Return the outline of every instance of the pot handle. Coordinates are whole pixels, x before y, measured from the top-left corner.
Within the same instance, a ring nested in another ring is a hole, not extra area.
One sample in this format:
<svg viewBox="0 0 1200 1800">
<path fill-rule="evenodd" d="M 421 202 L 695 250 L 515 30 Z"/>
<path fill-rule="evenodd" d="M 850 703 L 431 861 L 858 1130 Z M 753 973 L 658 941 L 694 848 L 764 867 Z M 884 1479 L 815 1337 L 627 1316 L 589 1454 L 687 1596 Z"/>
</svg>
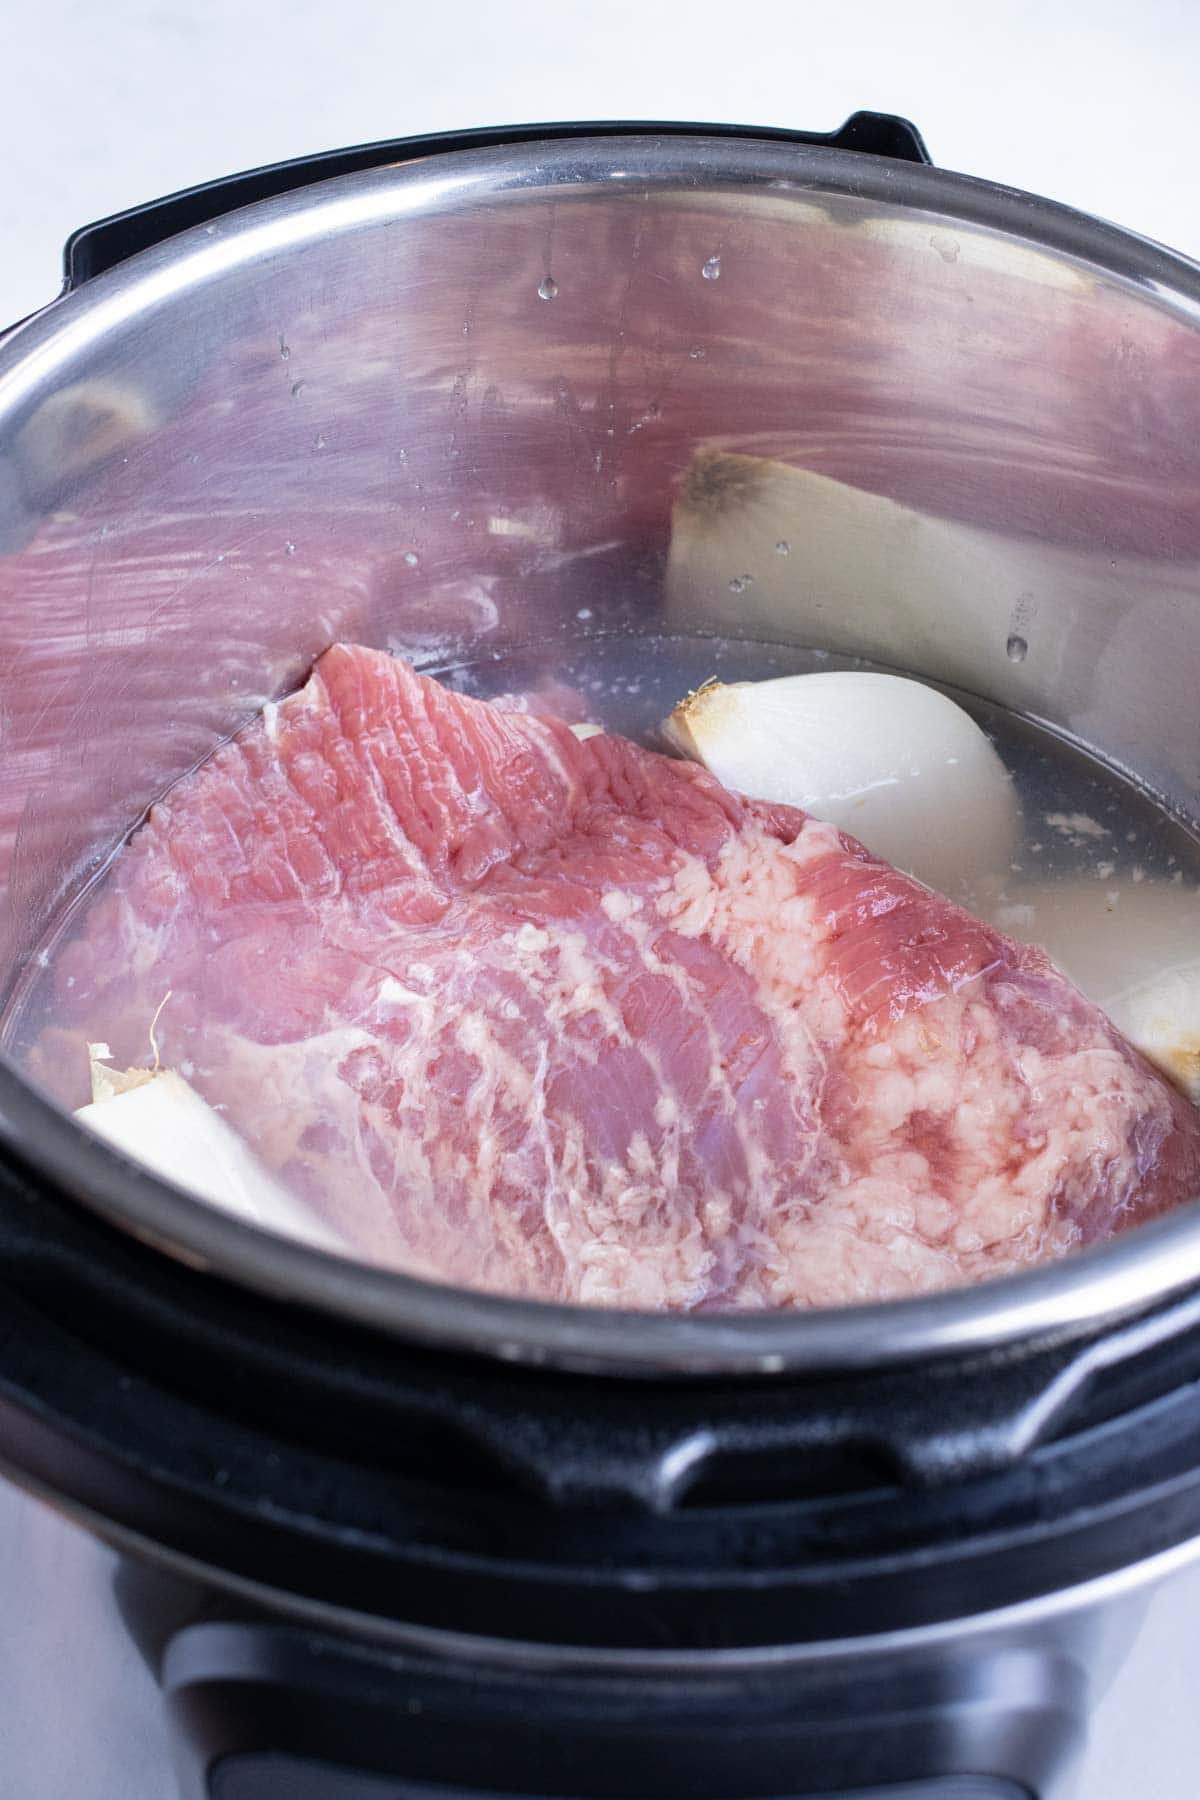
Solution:
<svg viewBox="0 0 1200 1800">
<path fill-rule="evenodd" d="M 241 207 L 338 176 L 409 160 L 465 150 L 556 139 L 619 136 L 708 136 L 771 140 L 867 154 L 924 165 L 932 161 L 917 127 L 897 115 L 858 110 L 834 131 L 822 133 L 778 128 L 672 122 L 584 122 L 514 125 L 403 137 L 277 163 L 201 184 L 80 227 L 68 238 L 63 256 L 64 292 L 69 292 L 133 255 L 191 227 L 209 223 Z"/>
</svg>

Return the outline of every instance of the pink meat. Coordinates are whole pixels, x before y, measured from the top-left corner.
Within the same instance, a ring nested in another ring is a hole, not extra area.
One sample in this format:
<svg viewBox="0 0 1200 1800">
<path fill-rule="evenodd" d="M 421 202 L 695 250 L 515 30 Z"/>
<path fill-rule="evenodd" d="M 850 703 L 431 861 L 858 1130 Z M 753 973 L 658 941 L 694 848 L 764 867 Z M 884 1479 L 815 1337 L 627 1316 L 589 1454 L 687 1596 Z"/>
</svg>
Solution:
<svg viewBox="0 0 1200 1800">
<path fill-rule="evenodd" d="M 321 658 L 308 685 L 243 732 L 159 804 L 119 860 L 57 972 L 62 1023 L 140 1060 L 150 1015 L 170 989 L 158 1032 L 164 1056 L 228 1113 L 263 1156 L 376 1261 L 506 1293 L 649 1308 L 812 1306 L 916 1293 L 1014 1270 L 1173 1207 L 1200 1188 L 1200 1116 L 1137 1056 L 1039 951 L 1013 943 L 801 812 L 735 797 L 704 772 L 606 735 L 579 741 L 559 720 L 502 711 L 450 692 L 382 653 L 337 645 Z"/>
</svg>

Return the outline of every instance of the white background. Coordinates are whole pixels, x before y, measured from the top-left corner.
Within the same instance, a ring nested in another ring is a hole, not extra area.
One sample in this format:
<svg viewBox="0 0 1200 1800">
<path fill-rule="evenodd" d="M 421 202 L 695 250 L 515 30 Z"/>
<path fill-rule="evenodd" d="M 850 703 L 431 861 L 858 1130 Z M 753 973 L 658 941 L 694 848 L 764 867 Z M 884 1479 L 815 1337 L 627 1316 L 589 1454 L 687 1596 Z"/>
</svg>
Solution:
<svg viewBox="0 0 1200 1800">
<path fill-rule="evenodd" d="M 62 239 L 77 224 L 205 178 L 316 150 L 424 130 L 556 118 L 685 118 L 831 128 L 857 107 L 903 112 L 916 121 L 941 165 L 1025 187 L 1098 213 L 1200 257 L 1200 0 L 841 0 L 491 0 L 289 0 L 0 0 L 0 324 L 13 321 L 53 295 Z"/>
<path fill-rule="evenodd" d="M 1200 0 L 1043 0 L 983 6 L 971 0 L 723 0 L 496 1 L 492 6 L 353 0 L 185 4 L 173 0 L 0 0 L 0 326 L 36 308 L 57 290 L 60 243 L 75 225 L 191 183 L 260 163 L 402 133 L 511 121 L 568 118 L 691 118 L 831 129 L 856 107 L 896 111 L 915 119 L 940 165 L 1028 188 L 1106 216 L 1200 258 Z M 1099 1720 L 1084 1781 L 1085 1800 L 1189 1799 L 1196 1786 L 1189 1755 L 1200 1729 L 1188 1714 L 1197 1650 L 1183 1592 L 1159 1616 Z M 82 1748 L 75 1793 L 85 1793 L 87 1752 Z"/>
</svg>

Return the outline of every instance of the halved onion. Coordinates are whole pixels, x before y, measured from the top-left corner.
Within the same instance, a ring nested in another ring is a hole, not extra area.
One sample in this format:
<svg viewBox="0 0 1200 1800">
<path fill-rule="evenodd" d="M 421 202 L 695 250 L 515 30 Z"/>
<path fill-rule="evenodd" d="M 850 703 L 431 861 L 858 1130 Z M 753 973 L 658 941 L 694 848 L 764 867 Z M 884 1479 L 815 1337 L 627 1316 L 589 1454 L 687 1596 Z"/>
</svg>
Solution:
<svg viewBox="0 0 1200 1800">
<path fill-rule="evenodd" d="M 969 898 L 980 875 L 1008 868 L 1018 842 L 1019 810 L 1012 782 L 992 743 L 974 720 L 944 694 L 919 682 L 885 674 L 851 671 L 814 673 L 751 683 L 709 683 L 677 705 L 664 730 L 677 748 L 712 771 L 727 786 L 753 797 L 795 805 L 848 831 L 876 853 L 952 898 Z"/>
<path fill-rule="evenodd" d="M 89 1045 L 94 1101 L 77 1110 L 76 1117 L 111 1144 L 158 1174 L 224 1211 L 258 1227 L 332 1251 L 348 1252 L 347 1242 L 309 1211 L 267 1170 L 231 1126 L 177 1073 L 166 1069 L 115 1070 L 107 1065 L 108 1045 Z"/>
<path fill-rule="evenodd" d="M 1183 883 L 1133 879 L 1127 875 L 1009 885 L 989 911 L 993 921 L 1012 936 L 1041 946 L 1087 996 L 1103 1007 L 1123 1035 L 1195 1102 L 1200 1105 L 1200 893 Z"/>
</svg>

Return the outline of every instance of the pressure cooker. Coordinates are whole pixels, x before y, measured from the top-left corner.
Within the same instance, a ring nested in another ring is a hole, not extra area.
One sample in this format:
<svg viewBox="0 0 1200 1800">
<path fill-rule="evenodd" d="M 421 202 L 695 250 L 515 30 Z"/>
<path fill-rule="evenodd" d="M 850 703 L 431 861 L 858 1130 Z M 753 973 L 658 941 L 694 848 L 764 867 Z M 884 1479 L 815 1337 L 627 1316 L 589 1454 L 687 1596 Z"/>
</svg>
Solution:
<svg viewBox="0 0 1200 1800">
<path fill-rule="evenodd" d="M 382 143 L 225 179 L 82 229 L 67 244 L 64 293 L 0 344 L 0 974 L 11 1019 L 59 924 L 154 798 L 303 673 L 338 634 L 397 651 L 427 670 L 573 656 L 618 633 L 651 662 L 668 639 L 712 633 L 873 657 L 1038 720 L 1132 780 L 1184 828 L 1200 807 L 1200 268 L 1160 246 L 1023 192 L 937 170 L 906 121 L 862 112 L 832 135 L 681 124 L 542 125 Z M 453 1289 L 270 1235 L 159 1179 L 79 1127 L 22 1060 L 16 1024 L 0 1067 L 0 1444 L 5 1612 L 0 1730 L 8 1787 L 28 1800 L 432 1800 L 433 1795 L 558 1800 L 1101 1800 L 1112 1710 L 1163 1800 L 1188 1794 L 1200 1727 L 1170 1702 L 1177 1670 L 1155 1620 L 1190 1602 L 1200 1529 L 1200 1213 L 1194 1205 L 1053 1265 L 963 1291 L 833 1311 L 665 1316 L 554 1306 Z M 726 582 L 681 598 L 664 583 L 672 494 L 699 447 L 769 456 L 1020 547 L 963 628 L 920 612 L 929 591 L 900 543 L 881 589 L 831 606 L 815 587 L 767 585 L 731 625 Z M 1140 1703 L 1120 1701 L 1146 1645 Z"/>
</svg>

